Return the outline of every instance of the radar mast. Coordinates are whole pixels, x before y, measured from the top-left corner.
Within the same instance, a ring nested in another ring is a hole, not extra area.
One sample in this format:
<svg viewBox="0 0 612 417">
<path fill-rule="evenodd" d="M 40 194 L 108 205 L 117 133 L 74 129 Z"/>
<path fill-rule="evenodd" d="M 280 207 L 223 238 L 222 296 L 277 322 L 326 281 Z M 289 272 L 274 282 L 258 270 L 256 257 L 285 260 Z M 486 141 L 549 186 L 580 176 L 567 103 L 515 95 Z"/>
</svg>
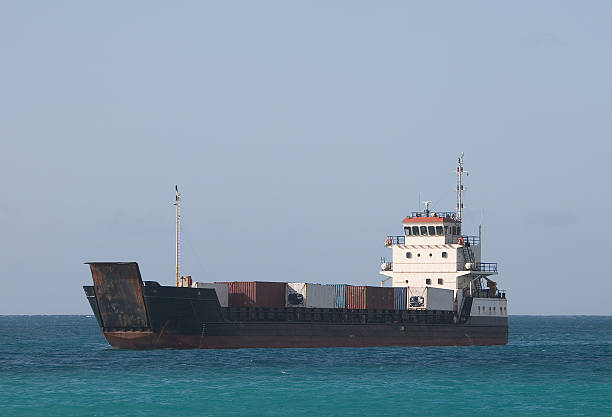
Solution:
<svg viewBox="0 0 612 417">
<path fill-rule="evenodd" d="M 465 189 L 462 182 L 462 178 L 463 174 L 469 175 L 469 172 L 465 171 L 463 167 L 464 153 L 462 152 L 458 159 L 457 172 L 457 212 L 456 214 L 458 222 L 462 220 L 462 213 L 464 205 L 463 202 L 463 192 Z"/>
<path fill-rule="evenodd" d="M 176 286 L 179 287 L 180 273 L 180 198 L 181 194 L 178 189 L 178 185 L 175 185 L 175 189 L 176 193 L 175 198 L 175 202 L 174 204 L 176 208 L 176 249 L 175 256 L 176 254 L 175 260 L 176 259 L 175 265 L 176 281 Z"/>
</svg>

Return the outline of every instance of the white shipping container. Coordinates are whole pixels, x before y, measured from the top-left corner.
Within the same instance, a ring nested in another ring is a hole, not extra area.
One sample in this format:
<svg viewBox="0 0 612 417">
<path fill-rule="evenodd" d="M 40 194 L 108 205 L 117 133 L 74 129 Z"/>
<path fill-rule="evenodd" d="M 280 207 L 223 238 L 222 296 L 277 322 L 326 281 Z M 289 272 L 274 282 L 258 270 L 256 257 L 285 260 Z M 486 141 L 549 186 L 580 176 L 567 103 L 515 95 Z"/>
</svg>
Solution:
<svg viewBox="0 0 612 417">
<path fill-rule="evenodd" d="M 288 283 L 287 288 L 286 307 L 293 307 L 320 308 L 334 308 L 334 285 L 329 285 L 306 283 Z"/>
<path fill-rule="evenodd" d="M 454 291 L 452 290 L 433 287 L 409 287 L 408 292 L 408 302 L 409 308 L 414 309 L 439 310 L 450 311 L 454 311 Z"/>
<path fill-rule="evenodd" d="M 215 290 L 218 299 L 221 307 L 228 307 L 228 284 L 214 283 L 195 282 L 193 285 L 194 288 L 210 288 Z"/>
<path fill-rule="evenodd" d="M 454 291 L 449 289 L 445 289 L 433 287 L 427 287 L 427 310 L 435 310 L 454 311 Z"/>
</svg>

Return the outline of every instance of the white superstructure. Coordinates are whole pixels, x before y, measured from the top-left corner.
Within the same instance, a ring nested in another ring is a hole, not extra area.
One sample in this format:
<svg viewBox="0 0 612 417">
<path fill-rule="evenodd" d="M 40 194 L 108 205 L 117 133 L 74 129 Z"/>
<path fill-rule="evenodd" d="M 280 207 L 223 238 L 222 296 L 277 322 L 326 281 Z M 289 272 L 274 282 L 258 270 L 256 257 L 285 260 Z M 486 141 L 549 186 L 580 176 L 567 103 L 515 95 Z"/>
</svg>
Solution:
<svg viewBox="0 0 612 417">
<path fill-rule="evenodd" d="M 481 236 L 468 236 L 463 233 L 462 228 L 461 214 L 463 210 L 463 155 L 460 156 L 457 168 L 457 212 L 437 212 L 430 210 L 429 202 L 425 202 L 425 210 L 421 212 L 414 212 L 402 220 L 404 234 L 397 236 L 388 236 L 384 245 L 392 250 L 392 263 L 382 258 L 380 274 L 388 277 L 381 282 L 391 280 L 393 287 L 430 287 L 454 291 L 455 311 L 461 315 L 466 298 L 470 298 L 471 316 L 484 315 L 507 316 L 505 294 L 497 290 L 497 285 L 490 277 L 497 274 L 497 263 L 484 263 L 481 258 Z"/>
</svg>

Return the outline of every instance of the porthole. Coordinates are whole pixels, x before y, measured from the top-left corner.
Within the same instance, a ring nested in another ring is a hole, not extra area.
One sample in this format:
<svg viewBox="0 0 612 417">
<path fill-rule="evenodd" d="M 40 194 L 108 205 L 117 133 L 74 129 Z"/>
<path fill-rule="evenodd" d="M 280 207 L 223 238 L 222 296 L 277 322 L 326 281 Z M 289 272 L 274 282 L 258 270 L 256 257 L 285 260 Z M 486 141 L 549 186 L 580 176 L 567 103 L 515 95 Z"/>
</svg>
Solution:
<svg viewBox="0 0 612 417">
<path fill-rule="evenodd" d="M 442 258 L 447 258 L 448 256 L 447 252 L 443 251 L 442 254 Z"/>
<path fill-rule="evenodd" d="M 432 253 L 429 253 L 429 257 L 432 257 Z"/>
<path fill-rule="evenodd" d="M 437 282 L 438 282 L 439 285 L 443 285 L 443 279 L 439 278 Z"/>
<path fill-rule="evenodd" d="M 429 285 L 431 284 L 431 279 L 427 278 L 429 279 L 426 279 L 426 284 Z"/>
<path fill-rule="evenodd" d="M 412 259 L 412 255 L 411 252 L 406 252 L 406 258 L 410 259 L 411 257 Z"/>
<path fill-rule="evenodd" d="M 420 257 L 421 256 L 419 252 L 417 255 L 417 257 Z"/>
</svg>

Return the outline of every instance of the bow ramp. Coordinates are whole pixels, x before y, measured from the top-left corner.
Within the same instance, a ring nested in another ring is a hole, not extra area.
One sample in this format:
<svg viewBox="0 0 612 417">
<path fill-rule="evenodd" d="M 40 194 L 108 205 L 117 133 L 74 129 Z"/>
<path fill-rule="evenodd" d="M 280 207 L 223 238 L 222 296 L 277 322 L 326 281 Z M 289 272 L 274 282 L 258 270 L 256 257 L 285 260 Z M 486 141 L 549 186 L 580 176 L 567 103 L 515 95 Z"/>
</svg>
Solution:
<svg viewBox="0 0 612 417">
<path fill-rule="evenodd" d="M 137 262 L 87 262 L 91 270 L 94 285 L 84 288 L 101 327 L 109 329 L 146 329 L 150 327 L 142 289 L 143 283 Z"/>
</svg>

